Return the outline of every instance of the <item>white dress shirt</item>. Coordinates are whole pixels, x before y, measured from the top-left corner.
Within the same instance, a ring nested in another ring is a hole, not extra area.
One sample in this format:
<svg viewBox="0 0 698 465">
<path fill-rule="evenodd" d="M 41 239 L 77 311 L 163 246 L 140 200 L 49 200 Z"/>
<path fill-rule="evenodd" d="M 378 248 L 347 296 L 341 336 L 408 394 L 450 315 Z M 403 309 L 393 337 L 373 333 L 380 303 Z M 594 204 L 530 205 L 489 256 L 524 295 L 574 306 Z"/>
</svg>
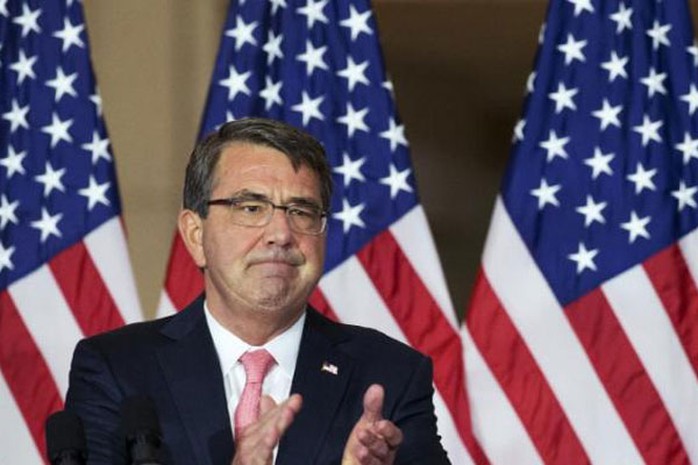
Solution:
<svg viewBox="0 0 698 465">
<path fill-rule="evenodd" d="M 299 319 L 285 331 L 260 347 L 250 345 L 225 328 L 214 318 L 204 301 L 205 316 L 219 360 L 223 376 L 229 418 L 234 418 L 234 413 L 245 385 L 246 377 L 244 368 L 238 359 L 247 351 L 264 348 L 272 355 L 276 362 L 266 375 L 262 387 L 262 394 L 271 396 L 278 405 L 289 397 L 306 315 L 304 311 Z"/>
</svg>

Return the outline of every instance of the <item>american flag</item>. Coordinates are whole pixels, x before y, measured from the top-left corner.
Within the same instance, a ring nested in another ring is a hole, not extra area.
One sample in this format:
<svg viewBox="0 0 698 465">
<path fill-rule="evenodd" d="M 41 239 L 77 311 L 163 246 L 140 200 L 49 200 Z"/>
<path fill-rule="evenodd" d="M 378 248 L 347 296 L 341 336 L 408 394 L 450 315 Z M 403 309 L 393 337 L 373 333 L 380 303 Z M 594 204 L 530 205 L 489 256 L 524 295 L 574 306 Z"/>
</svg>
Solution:
<svg viewBox="0 0 698 465">
<path fill-rule="evenodd" d="M 430 355 L 434 360 L 438 427 L 453 463 L 468 463 L 480 453 L 470 433 L 461 344 L 456 319 L 424 213 L 417 196 L 407 139 L 396 113 L 391 84 L 386 74 L 375 21 L 369 1 L 289 0 L 233 2 L 230 7 L 212 79 L 200 135 L 206 134 L 227 120 L 249 116 L 262 116 L 283 120 L 309 132 L 323 143 L 331 163 L 335 187 L 329 230 L 325 272 L 310 302 L 318 309 L 340 321 L 374 327 Z M 201 278 L 178 237 L 174 244 L 159 314 L 165 315 L 183 307 L 203 290 Z"/>
<path fill-rule="evenodd" d="M 45 456 L 44 419 L 51 413 L 62 408 L 67 386 L 71 353 L 78 339 L 142 318 L 126 249 L 113 159 L 90 63 L 88 43 L 81 3 L 70 1 L 4 1 L 0 2 L 0 425 L 0 464 L 42 464 Z"/>
<path fill-rule="evenodd" d="M 512 155 L 496 204 L 473 298 L 462 334 L 474 429 L 486 456 L 495 464 L 679 464 L 698 463 L 698 207 L 698 55 L 686 0 L 560 0 L 550 2 L 534 70 L 528 79 L 523 118 L 515 125 Z"/>
</svg>

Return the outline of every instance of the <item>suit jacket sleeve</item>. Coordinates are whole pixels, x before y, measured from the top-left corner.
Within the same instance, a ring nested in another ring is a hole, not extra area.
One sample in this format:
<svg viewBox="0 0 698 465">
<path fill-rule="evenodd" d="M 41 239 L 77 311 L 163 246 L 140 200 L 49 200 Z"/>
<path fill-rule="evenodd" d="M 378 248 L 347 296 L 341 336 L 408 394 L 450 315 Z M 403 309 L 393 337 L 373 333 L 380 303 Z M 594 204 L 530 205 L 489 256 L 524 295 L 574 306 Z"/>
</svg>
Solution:
<svg viewBox="0 0 698 465">
<path fill-rule="evenodd" d="M 95 345 L 91 344 L 91 340 L 83 340 L 77 346 L 74 353 L 71 367 L 69 389 L 67 395 L 65 408 L 77 414 L 82 420 L 85 430 L 89 450 L 88 465 L 114 465 L 126 462 L 123 449 L 118 447 L 120 435 L 118 429 L 120 417 L 119 410 L 123 397 L 117 382 L 106 361 Z"/>
<path fill-rule="evenodd" d="M 434 391 L 432 382 L 433 372 L 431 360 L 427 357 L 422 357 L 420 362 L 415 369 L 414 374 L 397 403 L 394 411 L 388 415 L 396 425 L 403 431 L 403 442 L 398 451 L 395 465 L 414 465 L 419 464 L 442 465 L 449 465 L 450 463 L 440 441 L 437 429 L 433 400 Z"/>
</svg>

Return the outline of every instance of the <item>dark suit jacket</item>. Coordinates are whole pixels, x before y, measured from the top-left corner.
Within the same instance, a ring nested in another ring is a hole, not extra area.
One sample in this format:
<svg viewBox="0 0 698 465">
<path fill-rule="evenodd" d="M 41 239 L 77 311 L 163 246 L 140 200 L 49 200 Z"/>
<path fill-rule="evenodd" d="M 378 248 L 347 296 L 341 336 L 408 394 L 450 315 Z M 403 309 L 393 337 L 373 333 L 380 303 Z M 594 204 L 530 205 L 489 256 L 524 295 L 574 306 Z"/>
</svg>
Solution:
<svg viewBox="0 0 698 465">
<path fill-rule="evenodd" d="M 90 464 L 126 464 L 125 449 L 118 430 L 120 405 L 125 398 L 135 395 L 149 395 L 155 402 L 166 446 L 168 465 L 230 465 L 234 452 L 230 419 L 227 411 L 222 374 L 203 311 L 203 299 L 199 298 L 181 313 L 168 318 L 132 325 L 81 341 L 77 346 L 73 357 L 66 407 L 80 416 L 85 426 L 88 443 Z M 362 412 L 363 393 L 374 382 L 385 387 L 384 416 L 398 425 L 404 434 L 404 441 L 399 450 L 397 464 L 439 465 L 449 463 L 437 435 L 432 396 L 432 365 L 430 359 L 374 330 L 334 323 L 310 308 L 307 315 L 291 391 L 303 395 L 302 409 L 280 443 L 276 465 L 339 464 L 347 438 Z M 324 361 L 337 366 L 337 375 L 321 369 Z"/>
</svg>

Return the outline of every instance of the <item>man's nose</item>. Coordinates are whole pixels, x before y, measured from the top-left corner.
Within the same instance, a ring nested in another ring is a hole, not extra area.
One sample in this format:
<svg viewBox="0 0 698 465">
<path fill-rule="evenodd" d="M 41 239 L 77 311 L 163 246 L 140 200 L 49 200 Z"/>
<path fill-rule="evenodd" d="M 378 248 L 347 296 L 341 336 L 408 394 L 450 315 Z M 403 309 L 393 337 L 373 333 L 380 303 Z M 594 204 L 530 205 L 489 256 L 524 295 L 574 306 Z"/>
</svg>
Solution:
<svg viewBox="0 0 698 465">
<path fill-rule="evenodd" d="M 291 242 L 293 238 L 293 232 L 291 229 L 288 217 L 283 209 L 275 208 L 272 213 L 272 217 L 269 223 L 265 228 L 265 238 L 268 244 L 286 245 Z"/>
</svg>

